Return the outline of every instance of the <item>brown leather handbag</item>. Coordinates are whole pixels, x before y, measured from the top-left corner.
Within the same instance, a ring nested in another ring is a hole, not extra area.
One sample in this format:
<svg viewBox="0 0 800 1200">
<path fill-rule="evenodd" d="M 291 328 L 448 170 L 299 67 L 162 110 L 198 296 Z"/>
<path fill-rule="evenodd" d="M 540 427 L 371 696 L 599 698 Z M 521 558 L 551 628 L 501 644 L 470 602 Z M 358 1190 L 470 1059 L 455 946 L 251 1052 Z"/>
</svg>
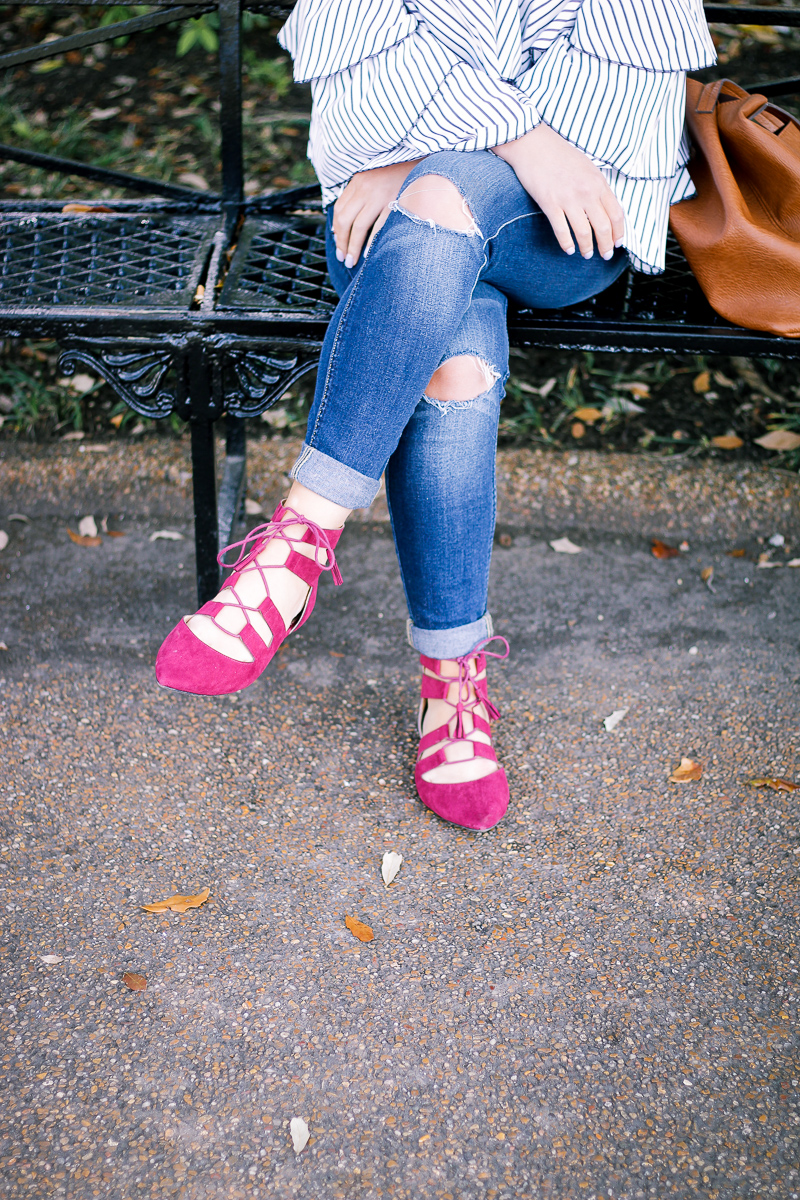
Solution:
<svg viewBox="0 0 800 1200">
<path fill-rule="evenodd" d="M 720 315 L 740 326 L 800 338 L 800 123 L 787 112 L 770 104 L 764 96 L 748 93 L 728 79 L 704 85 L 690 78 L 687 82 L 687 122 L 694 149 L 688 167 L 698 195 L 671 206 L 670 225 L 709 303 Z"/>
</svg>

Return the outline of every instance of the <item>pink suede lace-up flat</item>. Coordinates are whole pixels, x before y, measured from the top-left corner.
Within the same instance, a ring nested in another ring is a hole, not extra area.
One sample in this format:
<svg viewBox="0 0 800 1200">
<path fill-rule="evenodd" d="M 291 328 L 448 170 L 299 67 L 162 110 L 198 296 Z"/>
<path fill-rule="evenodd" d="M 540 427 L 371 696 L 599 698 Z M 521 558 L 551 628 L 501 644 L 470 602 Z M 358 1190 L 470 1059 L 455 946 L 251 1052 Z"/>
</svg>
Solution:
<svg viewBox="0 0 800 1200">
<path fill-rule="evenodd" d="M 238 691 L 250 685 L 261 675 L 287 636 L 307 621 L 314 607 L 320 574 L 330 570 L 335 585 L 342 584 L 342 578 L 333 553 L 343 530 L 326 530 L 294 510 L 279 504 L 271 521 L 255 528 L 245 538 L 226 547 L 217 558 L 221 566 L 233 566 L 233 573 L 224 584 L 224 590 L 231 593 L 233 598 L 224 602 L 213 600 L 203 605 L 196 615 L 208 616 L 227 637 L 238 637 L 253 658 L 249 663 L 235 660 L 205 644 L 192 631 L 185 616 L 165 639 L 158 653 L 155 666 L 157 682 L 163 687 L 201 695 L 219 695 Z M 309 591 L 303 608 L 287 627 L 277 608 L 270 598 L 267 571 L 286 568 L 308 584 Z M 258 606 L 249 606 L 240 599 L 236 590 L 243 576 L 251 570 L 260 573 L 267 595 Z M 274 537 L 290 543 L 290 551 L 284 563 L 263 565 L 255 560 Z M 238 607 L 245 613 L 246 623 L 238 634 L 233 634 L 217 621 L 218 614 L 227 606 Z M 270 644 L 266 645 L 254 626 L 251 615 L 257 613 L 264 619 L 272 635 Z M 293 548 L 298 544 L 314 545 L 314 556 L 309 558 Z M 302 537 L 288 534 L 288 527 L 299 524 L 307 527 Z M 233 564 L 225 564 L 225 554 L 238 548 L 240 554 Z"/>
<path fill-rule="evenodd" d="M 498 637 L 505 647 L 505 653 L 484 652 L 484 647 L 496 638 L 489 638 L 477 644 L 469 654 L 456 659 L 459 670 L 457 676 L 446 676 L 441 673 L 441 661 L 420 655 L 421 666 L 434 674 L 423 673 L 419 725 L 421 738 L 415 772 L 415 783 L 420 798 L 429 809 L 448 822 L 477 831 L 486 831 L 497 825 L 506 813 L 509 800 L 509 788 L 505 772 L 499 765 L 492 745 L 473 739 L 464 727 L 463 713 L 471 713 L 474 731 L 491 736 L 491 725 L 476 710 L 479 704 L 484 705 L 490 719 L 497 720 L 501 714 L 488 698 L 485 673 L 486 657 L 506 659 L 510 649 L 505 638 Z M 444 750 L 455 744 L 471 747 L 471 756 L 490 760 L 498 766 L 495 771 L 479 779 L 456 783 L 438 783 L 427 781 L 424 774 L 449 761 Z M 454 709 L 454 718 L 432 731 L 421 734 L 427 699 L 443 699 Z M 458 699 L 454 703 L 446 697 L 452 684 L 458 685 Z M 422 758 L 425 751 L 441 742 L 439 749 Z M 455 725 L 452 734 L 449 729 L 454 719 Z"/>
</svg>

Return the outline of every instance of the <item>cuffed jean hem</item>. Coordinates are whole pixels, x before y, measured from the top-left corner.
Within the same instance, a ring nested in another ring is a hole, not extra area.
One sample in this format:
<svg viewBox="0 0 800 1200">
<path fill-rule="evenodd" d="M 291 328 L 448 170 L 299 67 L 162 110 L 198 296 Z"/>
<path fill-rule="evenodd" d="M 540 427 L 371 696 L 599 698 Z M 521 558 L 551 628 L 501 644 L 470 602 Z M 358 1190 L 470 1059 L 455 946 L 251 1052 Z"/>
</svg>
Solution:
<svg viewBox="0 0 800 1200">
<path fill-rule="evenodd" d="M 378 492 L 381 482 L 364 475 L 309 445 L 304 443 L 301 453 L 289 473 L 290 477 L 325 499 L 346 508 L 353 509 L 370 507 Z"/>
<path fill-rule="evenodd" d="M 407 637 L 410 645 L 420 653 L 432 658 L 443 659 L 454 659 L 468 654 L 478 642 L 493 635 L 492 615 L 487 612 L 482 618 L 468 624 L 444 630 L 426 630 L 415 626 L 409 617 L 407 624 Z"/>
</svg>

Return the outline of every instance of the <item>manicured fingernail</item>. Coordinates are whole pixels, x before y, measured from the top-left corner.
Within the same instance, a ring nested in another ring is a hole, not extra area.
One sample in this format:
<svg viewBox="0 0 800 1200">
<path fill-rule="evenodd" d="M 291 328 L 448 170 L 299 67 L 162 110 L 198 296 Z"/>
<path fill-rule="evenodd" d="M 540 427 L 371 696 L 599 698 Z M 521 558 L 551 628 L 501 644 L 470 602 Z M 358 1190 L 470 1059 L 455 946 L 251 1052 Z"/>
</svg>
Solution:
<svg viewBox="0 0 800 1200">
<path fill-rule="evenodd" d="M 615 242 L 615 248 L 619 248 L 623 246 L 624 242 L 624 238 L 621 238 Z"/>
<path fill-rule="evenodd" d="M 566 250 L 567 255 L 573 255 L 575 252 L 575 247 L 573 246 Z"/>
<path fill-rule="evenodd" d="M 593 252 L 591 249 L 590 251 L 586 253 L 583 255 L 584 259 L 591 259 L 593 256 Z"/>
<path fill-rule="evenodd" d="M 611 260 L 614 256 L 613 249 L 604 254 L 603 257 L 604 260 L 607 261 Z"/>
<path fill-rule="evenodd" d="M 345 258 L 344 254 L 341 250 L 337 248 L 336 251 L 336 257 L 339 262 L 343 262 Z"/>
<path fill-rule="evenodd" d="M 352 269 L 354 265 L 354 259 L 352 255 L 348 254 L 344 260 L 344 264 L 348 269 Z"/>
</svg>

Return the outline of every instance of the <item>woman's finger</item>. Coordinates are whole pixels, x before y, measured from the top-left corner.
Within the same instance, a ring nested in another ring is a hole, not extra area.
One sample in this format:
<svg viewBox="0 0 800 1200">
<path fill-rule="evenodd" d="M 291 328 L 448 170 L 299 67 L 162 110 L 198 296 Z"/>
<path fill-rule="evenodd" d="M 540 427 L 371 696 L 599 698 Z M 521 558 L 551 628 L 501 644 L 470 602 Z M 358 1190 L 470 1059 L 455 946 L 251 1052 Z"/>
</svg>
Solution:
<svg viewBox="0 0 800 1200">
<path fill-rule="evenodd" d="M 600 197 L 585 208 L 586 216 L 593 231 L 598 251 L 603 259 L 608 260 L 613 257 L 615 240 L 611 220 L 604 206 Z"/>
<path fill-rule="evenodd" d="M 625 211 L 621 204 L 610 188 L 603 196 L 603 200 L 604 206 L 611 222 L 613 239 L 615 246 L 621 245 L 624 237 L 625 227 Z"/>
<path fill-rule="evenodd" d="M 565 213 L 573 232 L 579 251 L 584 258 L 591 258 L 594 251 L 592 227 L 583 206 L 576 204 L 566 208 Z"/>
<path fill-rule="evenodd" d="M 345 253 L 345 267 L 352 268 L 356 264 L 360 256 L 365 241 L 380 210 L 374 212 L 374 206 L 367 207 L 365 206 L 360 209 L 351 226 Z"/>
<path fill-rule="evenodd" d="M 543 213 L 551 225 L 554 234 L 562 250 L 569 255 L 574 254 L 575 248 L 569 224 L 563 210 L 557 206 L 545 206 L 540 198 L 538 202 Z"/>
<path fill-rule="evenodd" d="M 334 204 L 334 216 L 332 226 L 339 261 L 344 261 L 349 243 L 353 221 L 358 211 L 358 206 L 354 205 L 352 197 L 347 197 L 344 192 Z"/>
</svg>

